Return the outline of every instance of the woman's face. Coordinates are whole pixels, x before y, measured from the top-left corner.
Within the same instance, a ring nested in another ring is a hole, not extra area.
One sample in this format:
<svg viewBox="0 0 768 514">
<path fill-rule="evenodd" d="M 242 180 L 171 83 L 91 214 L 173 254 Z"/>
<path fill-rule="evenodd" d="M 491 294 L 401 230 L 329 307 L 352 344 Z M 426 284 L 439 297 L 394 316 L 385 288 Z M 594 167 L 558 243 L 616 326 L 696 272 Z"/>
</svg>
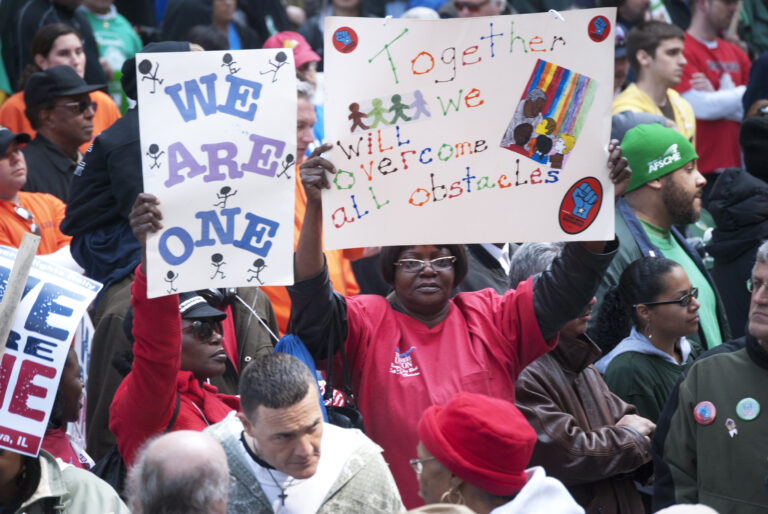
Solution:
<svg viewBox="0 0 768 514">
<path fill-rule="evenodd" d="M 419 442 L 417 448 L 417 457 L 422 460 L 422 473 L 417 475 L 419 486 L 419 496 L 424 500 L 426 504 L 441 503 L 442 498 L 444 493 L 450 490 L 452 486 L 451 481 L 453 477 L 452 473 L 428 452 L 422 442 Z"/>
<path fill-rule="evenodd" d="M 700 304 L 697 299 L 691 298 L 686 308 L 676 303 L 671 304 L 650 306 L 649 318 L 651 334 L 664 337 L 677 338 L 694 333 L 698 330 L 699 320 L 698 311 Z M 663 282 L 667 286 L 653 301 L 678 300 L 691 291 L 692 287 L 690 280 L 681 266 L 674 266 L 663 278 Z"/>
<path fill-rule="evenodd" d="M 228 358 L 222 344 L 221 326 L 209 318 L 197 320 L 182 319 L 182 341 L 181 370 L 191 371 L 198 380 L 203 380 L 222 375 L 225 371 Z M 198 322 L 202 325 L 196 327 Z"/>
<path fill-rule="evenodd" d="M 64 65 L 72 67 L 78 74 L 81 78 L 84 77 L 86 58 L 81 40 L 74 34 L 67 34 L 58 37 L 54 42 L 50 52 L 47 56 L 35 55 L 35 62 L 43 71 L 53 66 Z"/>
<path fill-rule="evenodd" d="M 73 348 L 70 347 L 62 374 L 57 395 L 61 398 L 62 404 L 62 409 L 61 422 L 73 422 L 77 420 L 82 406 L 82 397 L 84 384 L 81 377 L 81 372 L 77 356 Z"/>
<path fill-rule="evenodd" d="M 430 265 L 426 265 L 419 271 L 413 272 L 407 271 L 401 266 L 395 266 L 394 289 L 400 302 L 408 311 L 424 315 L 434 315 L 446 307 L 453 289 L 454 275 L 454 266 L 444 270 L 436 270 Z M 416 259 L 425 261 L 443 257 L 453 256 L 448 249 L 430 245 L 421 245 L 404 249 L 398 259 Z"/>
</svg>

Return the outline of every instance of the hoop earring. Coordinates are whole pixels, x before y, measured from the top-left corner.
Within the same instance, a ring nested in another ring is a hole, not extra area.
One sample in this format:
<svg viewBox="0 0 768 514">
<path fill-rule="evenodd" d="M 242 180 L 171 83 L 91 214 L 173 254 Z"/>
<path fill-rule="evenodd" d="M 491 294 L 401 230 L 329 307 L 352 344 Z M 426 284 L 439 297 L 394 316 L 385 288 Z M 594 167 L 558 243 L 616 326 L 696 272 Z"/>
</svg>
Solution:
<svg viewBox="0 0 768 514">
<path fill-rule="evenodd" d="M 448 503 L 461 505 L 465 505 L 465 500 L 460 490 L 455 486 L 446 491 L 441 495 L 440 500 L 441 503 Z M 455 493 L 456 499 L 454 502 L 453 497 Z"/>
</svg>

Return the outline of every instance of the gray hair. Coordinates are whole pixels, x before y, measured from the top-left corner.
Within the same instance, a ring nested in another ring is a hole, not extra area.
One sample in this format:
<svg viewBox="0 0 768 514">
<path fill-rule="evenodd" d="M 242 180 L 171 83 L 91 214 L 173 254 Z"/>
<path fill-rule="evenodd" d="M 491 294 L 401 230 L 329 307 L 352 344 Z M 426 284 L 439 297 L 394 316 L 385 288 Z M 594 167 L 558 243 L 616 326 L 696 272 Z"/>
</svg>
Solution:
<svg viewBox="0 0 768 514">
<path fill-rule="evenodd" d="M 240 377 L 239 388 L 242 411 L 247 418 L 252 421 L 259 406 L 264 406 L 271 409 L 280 409 L 292 406 L 304 399 L 309 392 L 310 386 L 317 387 L 317 383 L 315 378 L 307 365 L 293 355 L 282 353 L 273 353 L 257 357 L 248 365 Z"/>
<path fill-rule="evenodd" d="M 509 283 L 511 288 L 516 288 L 520 282 L 524 281 L 529 277 L 545 270 L 564 247 L 564 243 L 559 242 L 555 243 L 525 243 L 515 252 L 511 260 L 510 266 L 511 270 Z"/>
<path fill-rule="evenodd" d="M 542 89 L 538 88 L 532 89 L 534 90 L 529 91 L 527 95 L 526 96 L 526 100 L 534 101 L 540 99 L 547 99 L 546 95 Z"/>
<path fill-rule="evenodd" d="M 760 246 L 757 251 L 755 264 L 752 269 L 751 274 L 754 274 L 758 264 L 768 264 L 768 240 L 765 240 Z"/>
<path fill-rule="evenodd" d="M 148 440 L 139 451 L 136 459 L 128 474 L 127 481 L 127 488 L 130 498 L 130 510 L 135 514 L 207 514 L 221 510 L 222 501 L 226 504 L 229 488 L 229 474 L 227 466 L 217 466 L 207 462 L 191 464 L 187 462 L 182 465 L 158 451 L 152 451 L 157 441 L 171 434 L 164 434 Z M 211 437 L 201 433 L 194 433 L 198 436 Z M 180 436 L 180 432 L 173 432 L 173 436 Z"/>
<path fill-rule="evenodd" d="M 314 96 L 315 92 L 313 87 L 310 83 L 297 79 L 297 99 L 304 99 L 312 103 Z"/>
</svg>

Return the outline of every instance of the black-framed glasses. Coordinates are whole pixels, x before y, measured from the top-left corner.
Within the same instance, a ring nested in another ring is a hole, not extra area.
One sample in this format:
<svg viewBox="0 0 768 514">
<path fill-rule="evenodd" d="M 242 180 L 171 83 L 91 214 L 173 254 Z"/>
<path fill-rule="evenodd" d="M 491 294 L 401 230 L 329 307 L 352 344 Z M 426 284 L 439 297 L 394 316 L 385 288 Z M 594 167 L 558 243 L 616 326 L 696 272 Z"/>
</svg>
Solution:
<svg viewBox="0 0 768 514">
<path fill-rule="evenodd" d="M 747 279 L 746 284 L 747 290 L 751 293 L 755 293 L 759 291 L 762 287 L 768 285 L 768 283 L 762 281 L 757 279 L 754 280 L 750 278 L 751 279 Z"/>
<path fill-rule="evenodd" d="M 470 12 L 476 13 L 484 6 L 490 3 L 490 0 L 485 0 L 479 3 L 461 1 L 458 0 L 454 2 L 455 9 L 460 12 L 461 10 L 466 9 Z"/>
<path fill-rule="evenodd" d="M 65 107 L 71 110 L 77 110 L 78 113 L 83 113 L 90 107 L 95 114 L 97 108 L 97 104 L 90 100 L 83 100 L 81 101 L 77 101 L 60 103 L 55 105 L 55 107 Z"/>
<path fill-rule="evenodd" d="M 669 300 L 650 302 L 643 302 L 633 305 L 633 308 L 635 308 L 639 305 L 644 305 L 649 306 L 660 305 L 677 304 L 682 307 L 686 307 L 691 304 L 692 299 L 698 298 L 698 288 L 694 287 L 688 293 L 684 295 L 680 298 L 676 300 Z"/>
<path fill-rule="evenodd" d="M 413 459 L 408 460 L 411 466 L 416 474 L 419 475 L 423 472 L 423 463 L 427 461 L 433 460 L 437 459 L 433 456 L 430 457 Z"/>
<path fill-rule="evenodd" d="M 31 222 L 30 228 L 30 232 L 36 235 L 40 236 L 40 229 L 36 222 L 32 213 L 23 207 L 18 205 L 14 205 L 14 211 L 18 216 L 26 221 Z"/>
<path fill-rule="evenodd" d="M 196 337 L 201 340 L 206 341 L 210 339 L 214 333 L 222 334 L 222 326 L 220 321 L 208 320 L 195 320 L 191 322 L 192 323 L 183 329 L 192 329 Z"/>
<path fill-rule="evenodd" d="M 399 266 L 404 271 L 410 273 L 417 273 L 424 269 L 428 263 L 434 271 L 446 271 L 452 268 L 456 260 L 456 256 L 446 256 L 428 260 L 413 259 L 409 258 L 404 259 L 400 259 L 394 263 L 395 266 Z"/>
</svg>

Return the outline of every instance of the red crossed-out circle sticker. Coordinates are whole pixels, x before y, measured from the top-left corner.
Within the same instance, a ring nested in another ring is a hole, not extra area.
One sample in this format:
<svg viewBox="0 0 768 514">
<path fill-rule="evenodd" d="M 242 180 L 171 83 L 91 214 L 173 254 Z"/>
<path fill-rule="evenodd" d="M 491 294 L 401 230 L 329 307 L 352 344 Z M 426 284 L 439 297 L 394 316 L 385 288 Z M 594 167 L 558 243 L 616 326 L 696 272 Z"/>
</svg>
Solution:
<svg viewBox="0 0 768 514">
<path fill-rule="evenodd" d="M 611 27 L 610 21 L 604 15 L 598 15 L 591 19 L 588 25 L 588 36 L 594 41 L 598 43 L 603 41 L 610 35 Z"/>
<path fill-rule="evenodd" d="M 332 42 L 336 50 L 342 53 L 351 53 L 357 47 L 358 41 L 358 36 L 352 28 L 344 26 L 337 29 L 334 33 Z"/>
<path fill-rule="evenodd" d="M 569 234 L 577 234 L 587 229 L 593 222 L 599 213 L 603 197 L 603 189 L 599 181 L 593 177 L 587 177 L 576 182 L 567 192 L 561 203 L 559 211 L 559 224 L 563 231 Z"/>
</svg>

